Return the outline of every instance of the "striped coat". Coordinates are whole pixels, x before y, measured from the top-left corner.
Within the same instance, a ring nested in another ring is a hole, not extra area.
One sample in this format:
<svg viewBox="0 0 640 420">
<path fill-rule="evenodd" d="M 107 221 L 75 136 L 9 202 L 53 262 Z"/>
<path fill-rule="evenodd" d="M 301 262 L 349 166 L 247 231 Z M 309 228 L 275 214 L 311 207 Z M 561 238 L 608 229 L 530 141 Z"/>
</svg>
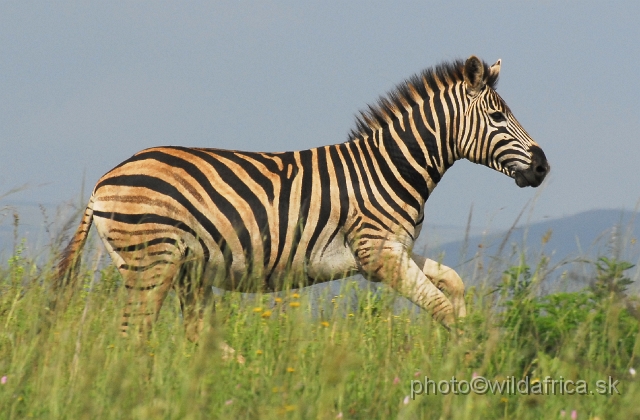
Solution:
<svg viewBox="0 0 640 420">
<path fill-rule="evenodd" d="M 227 290 L 268 292 L 317 283 L 360 273 L 371 281 L 384 281 L 427 310 L 444 325 L 450 327 L 457 316 L 464 316 L 464 285 L 455 271 L 411 252 L 423 224 L 425 202 L 448 168 L 461 157 L 480 163 L 513 177 L 519 186 L 539 186 L 549 169 L 544 153 L 520 125 L 494 89 L 501 61 L 490 67 L 473 56 L 465 62 L 459 61 L 427 70 L 405 82 L 362 115 L 348 142 L 301 151 L 266 153 L 179 147 L 156 147 L 139 152 L 104 175 L 96 184 L 80 225 L 59 266 L 61 280 L 74 278 L 67 273 L 78 257 L 92 222 L 122 276 L 129 295 L 122 322 L 122 332 L 126 334 L 131 324 L 149 326 L 157 316 L 167 292 L 174 286 L 180 297 L 189 336 L 196 340 L 201 325 L 202 310 L 213 285 Z"/>
</svg>

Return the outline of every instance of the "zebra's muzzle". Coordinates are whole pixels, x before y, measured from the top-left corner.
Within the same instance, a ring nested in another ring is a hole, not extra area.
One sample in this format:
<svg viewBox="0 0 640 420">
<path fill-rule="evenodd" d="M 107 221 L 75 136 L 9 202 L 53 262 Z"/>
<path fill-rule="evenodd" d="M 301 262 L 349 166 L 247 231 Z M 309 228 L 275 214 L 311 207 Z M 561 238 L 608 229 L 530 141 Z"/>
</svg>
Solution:
<svg viewBox="0 0 640 420">
<path fill-rule="evenodd" d="M 537 146 L 531 146 L 530 151 L 532 160 L 531 164 L 528 168 L 521 170 L 515 170 L 514 177 L 517 185 L 522 188 L 528 186 L 537 187 L 542 183 L 549 171 L 550 167 L 543 151 Z"/>
</svg>

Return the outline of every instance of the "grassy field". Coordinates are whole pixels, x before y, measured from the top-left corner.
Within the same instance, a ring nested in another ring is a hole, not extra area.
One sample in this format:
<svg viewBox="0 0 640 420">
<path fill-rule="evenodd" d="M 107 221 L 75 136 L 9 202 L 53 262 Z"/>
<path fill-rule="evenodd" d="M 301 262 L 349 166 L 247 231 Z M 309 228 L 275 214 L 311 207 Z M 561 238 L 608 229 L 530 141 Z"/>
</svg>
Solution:
<svg viewBox="0 0 640 420">
<path fill-rule="evenodd" d="M 27 258 L 19 245 L 11 258 L 0 266 L 0 419 L 44 418 L 85 419 L 272 419 L 437 419 L 555 418 L 602 419 L 640 417 L 640 391 L 634 367 L 640 369 L 637 358 L 640 345 L 636 302 L 625 294 L 627 264 L 611 258 L 594 262 L 593 287 L 579 292 L 537 296 L 536 290 L 543 278 L 544 260 L 517 264 L 491 275 L 479 269 L 475 283 L 495 286 L 470 290 L 466 294 L 469 316 L 459 326 L 461 333 L 451 335 L 424 313 L 393 311 L 393 292 L 342 291 L 341 295 L 324 297 L 320 311 L 318 300 L 292 290 L 277 298 L 267 295 L 248 298 L 232 293 L 216 297 L 216 316 L 209 316 L 203 336 L 197 345 L 185 339 L 177 298 L 171 294 L 163 307 L 160 320 L 149 337 L 121 339 L 116 332 L 124 296 L 118 273 L 109 265 L 99 264 L 101 252 L 88 252 L 81 270 L 85 285 L 64 312 L 52 314 L 46 310 L 52 263 L 37 266 Z M 224 360 L 219 347 L 223 341 L 235 348 L 245 361 Z M 357 304 L 344 301 L 355 292 L 358 296 Z M 494 388 L 483 393 L 483 384 Z"/>
</svg>

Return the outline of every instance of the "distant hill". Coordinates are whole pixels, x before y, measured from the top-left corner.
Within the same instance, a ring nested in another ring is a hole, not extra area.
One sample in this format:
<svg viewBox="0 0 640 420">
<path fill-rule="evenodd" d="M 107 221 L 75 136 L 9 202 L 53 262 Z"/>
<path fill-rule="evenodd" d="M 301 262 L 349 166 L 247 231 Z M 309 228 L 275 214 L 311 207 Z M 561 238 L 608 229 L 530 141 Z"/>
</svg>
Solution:
<svg viewBox="0 0 640 420">
<path fill-rule="evenodd" d="M 468 241 L 458 240 L 447 243 L 433 250 L 435 255 L 442 254 L 442 262 L 463 272 L 470 272 L 473 265 L 480 261 L 488 265 L 496 262 L 507 263 L 516 263 L 518 254 L 524 251 L 528 264 L 535 265 L 543 254 L 549 258 L 549 267 L 559 266 L 550 273 L 550 277 L 559 276 L 564 272 L 574 276 L 588 274 L 593 265 L 576 260 L 594 260 L 600 256 L 616 257 L 636 264 L 640 256 L 640 244 L 636 243 L 640 236 L 640 223 L 635 213 L 621 210 L 592 210 L 570 216 L 533 223 L 527 226 L 519 226 L 509 231 L 492 232 L 486 235 L 474 235 L 469 237 Z M 632 270 L 629 274 L 636 275 L 637 270 Z"/>
<path fill-rule="evenodd" d="M 585 252 L 603 251 L 602 246 L 611 247 L 627 247 L 632 245 L 631 240 L 640 236 L 640 223 L 637 223 L 636 214 L 627 211 L 615 210 L 592 210 L 566 217 L 533 223 L 528 226 L 518 226 L 510 232 L 505 231 L 493 233 L 485 238 L 477 235 L 470 238 L 468 248 L 476 247 L 483 242 L 490 247 L 495 246 L 504 239 L 506 234 L 509 233 L 508 242 L 522 244 L 526 241 L 527 247 L 536 250 L 544 249 L 548 252 L 554 252 L 558 255 L 565 256 L 572 254 L 579 255 Z M 456 241 L 445 244 L 441 249 L 450 254 L 460 250 L 462 245 L 462 241 Z M 542 238 L 550 231 L 550 236 L 546 244 L 542 244 Z"/>
</svg>

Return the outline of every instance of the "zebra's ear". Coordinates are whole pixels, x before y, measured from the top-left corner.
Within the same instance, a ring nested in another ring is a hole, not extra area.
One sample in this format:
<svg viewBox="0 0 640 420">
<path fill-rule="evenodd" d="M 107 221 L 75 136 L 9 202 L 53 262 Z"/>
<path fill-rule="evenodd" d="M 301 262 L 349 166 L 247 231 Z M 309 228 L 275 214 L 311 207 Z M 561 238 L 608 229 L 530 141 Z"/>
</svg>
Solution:
<svg viewBox="0 0 640 420">
<path fill-rule="evenodd" d="M 498 59 L 497 62 L 492 65 L 489 69 L 489 78 L 493 78 L 497 79 L 499 76 L 499 74 L 501 66 L 501 59 Z"/>
<path fill-rule="evenodd" d="M 484 65 L 480 59 L 475 56 L 471 56 L 466 60 L 463 72 L 464 80 L 468 91 L 470 95 L 474 96 L 480 92 L 485 85 L 484 78 Z"/>
<path fill-rule="evenodd" d="M 496 87 L 499 76 L 501 65 L 501 59 L 498 59 L 496 63 L 492 65 L 489 69 L 488 75 L 486 83 L 490 86 L 495 89 Z"/>
</svg>

